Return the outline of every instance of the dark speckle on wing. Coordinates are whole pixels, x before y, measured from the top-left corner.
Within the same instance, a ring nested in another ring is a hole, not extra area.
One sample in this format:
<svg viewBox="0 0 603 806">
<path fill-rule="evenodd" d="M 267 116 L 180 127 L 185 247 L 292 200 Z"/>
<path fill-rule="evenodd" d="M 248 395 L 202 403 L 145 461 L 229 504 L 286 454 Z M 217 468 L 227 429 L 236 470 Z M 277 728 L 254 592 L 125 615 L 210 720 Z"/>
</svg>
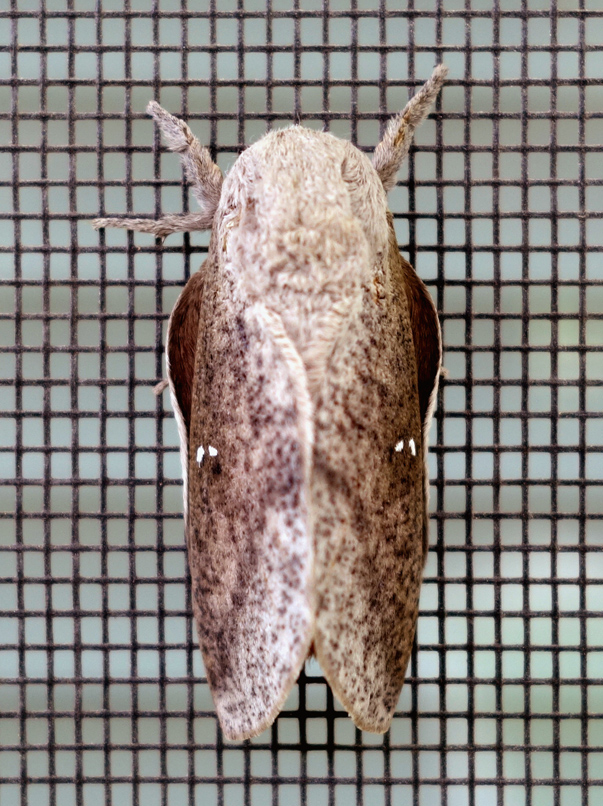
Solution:
<svg viewBox="0 0 603 806">
<path fill-rule="evenodd" d="M 250 733 L 260 726 L 286 693 L 304 659 L 310 639 L 312 616 L 310 582 L 312 560 L 307 519 L 307 448 L 302 437 L 299 383 L 264 323 L 247 310 L 233 310 L 233 296 L 210 268 L 205 281 L 215 292 L 207 297 L 212 302 L 202 309 L 197 349 L 200 362 L 193 394 L 191 445 L 215 445 L 219 454 L 199 467 L 191 460 L 188 535 L 189 556 L 194 594 L 194 611 L 207 674 L 222 723 L 232 736 Z"/>
<path fill-rule="evenodd" d="M 364 307 L 331 356 L 325 387 L 317 409 L 312 502 L 321 515 L 316 518 L 314 538 L 318 605 L 316 654 L 332 687 L 361 727 L 382 731 L 388 727 L 403 681 L 413 642 L 424 557 L 422 538 L 425 518 L 423 458 L 416 364 L 404 287 L 395 241 L 392 237 L 390 269 L 385 281 L 383 304 L 376 305 L 370 289 L 366 290 Z M 418 455 L 393 449 L 400 439 L 415 439 Z"/>
</svg>

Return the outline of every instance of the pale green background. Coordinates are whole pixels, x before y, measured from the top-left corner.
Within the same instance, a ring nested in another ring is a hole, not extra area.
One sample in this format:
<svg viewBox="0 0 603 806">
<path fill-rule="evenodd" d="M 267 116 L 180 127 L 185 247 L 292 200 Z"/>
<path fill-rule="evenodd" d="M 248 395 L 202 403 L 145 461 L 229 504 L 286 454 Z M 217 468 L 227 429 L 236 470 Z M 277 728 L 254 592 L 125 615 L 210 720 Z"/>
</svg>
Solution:
<svg viewBox="0 0 603 806">
<path fill-rule="evenodd" d="M 573 181 L 579 176 L 579 22 L 575 3 L 559 2 L 553 23 L 548 2 L 504 2 L 500 33 L 499 91 L 500 127 L 493 125 L 493 27 L 490 2 L 415 2 L 414 59 L 409 59 L 409 19 L 393 17 L 386 22 L 386 42 L 400 48 L 385 59 L 389 81 L 406 81 L 411 65 L 418 85 L 435 66 L 436 9 L 450 78 L 442 96 L 442 158 L 435 159 L 436 124 L 432 119 L 419 130 L 414 160 L 417 266 L 441 309 L 448 378 L 431 439 L 447 448 L 440 463 L 431 455 L 433 485 L 441 472 L 447 485 L 440 501 L 434 486 L 431 506 L 444 514 L 440 534 L 432 521 L 432 544 L 421 601 L 415 686 L 406 685 L 389 738 L 356 733 L 342 709 L 334 724 L 336 806 L 355 804 L 359 774 L 366 806 L 439 803 L 444 793 L 436 779 L 446 775 L 448 806 L 496 804 L 498 773 L 505 805 L 526 803 L 526 773 L 532 775 L 531 806 L 556 805 L 553 778 L 558 777 L 561 806 L 579 803 L 583 752 L 588 750 L 591 806 L 603 799 L 602 657 L 603 563 L 600 520 L 603 509 L 601 412 L 603 281 L 601 246 L 603 103 L 601 52 L 585 53 L 585 209 Z M 151 97 L 178 115 L 186 99 L 188 120 L 202 142 L 210 143 L 208 26 L 203 18 L 188 21 L 188 75 L 202 83 L 182 91 L 181 19 L 159 19 L 157 45 L 177 48 L 157 55 L 159 86 L 154 85 L 153 21 L 147 16 L 130 19 L 131 75 L 144 83 L 131 89 L 129 118 L 124 115 L 124 18 L 77 17 L 96 8 L 93 2 L 47 1 L 46 35 L 48 44 L 46 97 L 48 158 L 49 328 L 45 337 L 42 316 L 22 322 L 22 340 L 29 347 L 50 346 L 49 365 L 35 349 L 23 355 L 22 458 L 25 634 L 18 633 L 14 505 L 15 398 L 10 384 L 2 387 L 0 577 L 0 749 L 27 743 L 28 804 L 48 804 L 49 730 L 54 733 L 57 804 L 76 803 L 74 776 L 80 762 L 85 806 L 105 802 L 105 781 L 118 805 L 132 804 L 136 788 L 142 805 L 187 803 L 189 786 L 171 781 L 194 770 L 196 804 L 217 804 L 217 785 L 202 780 L 216 775 L 216 728 L 199 652 L 188 653 L 180 474 L 175 421 L 167 414 L 161 426 L 152 387 L 162 374 L 161 351 L 167 318 L 188 271 L 198 268 L 208 236 L 196 233 L 186 255 L 176 235 L 158 252 L 149 236 L 106 232 L 107 257 L 77 251 L 100 243 L 88 220 L 97 214 L 178 212 L 185 199 L 177 157 L 151 148 L 158 143 L 143 110 Z M 42 199 L 41 133 L 40 114 L 40 4 L 19 0 L 16 7 L 18 125 L 11 126 L 11 25 L 0 21 L 0 222 L 1 336 L 0 379 L 14 379 L 14 268 L 27 283 L 20 298 L 23 313 L 43 313 Z M 235 744 L 223 752 L 224 804 L 244 804 L 245 771 L 267 783 L 252 783 L 250 804 L 271 804 L 277 784 L 279 804 L 301 804 L 297 688 L 275 728 L 253 741 L 245 753 Z M 307 666 L 306 706 L 319 714 L 307 721 L 307 776 L 327 779 L 326 690 L 316 663 Z M 76 121 L 71 137 L 78 156 L 66 154 L 70 31 L 77 46 L 114 46 L 98 72 L 95 52 L 83 50 L 73 57 L 74 77 L 95 82 L 74 88 Z M 379 109 L 379 55 L 360 51 L 357 76 L 373 84 L 358 91 L 358 111 L 371 115 Z M 218 42 L 234 50 L 217 55 L 218 79 L 237 79 L 238 24 L 234 15 L 218 22 Z M 19 804 L 19 754 L 6 748 L 0 754 L 0 804 Z M 407 168 L 389 198 L 402 248 L 409 239 Z M 100 498 L 100 377 L 107 377 L 107 500 Z M 215 131 L 219 164 L 226 170 L 236 157 L 237 122 L 220 121 Z M 524 482 L 528 484 L 529 517 L 524 530 L 521 515 L 501 520 L 500 552 L 495 548 L 492 512 L 496 474 L 501 513 L 519 512 Z M 303 87 L 300 98 L 307 125 L 322 128 L 322 87 Z M 358 23 L 359 45 L 378 45 L 377 0 L 358 0 L 357 9 L 376 13 Z M 600 48 L 602 1 L 586 3 L 585 43 Z M 551 26 L 557 27 L 557 133 L 550 126 Z M 277 126 L 291 123 L 294 89 L 281 87 L 272 94 Z M 319 49 L 324 39 L 321 17 L 300 22 L 301 44 Z M 24 648 L 28 717 L 22 725 L 17 716 L 20 645 Z M 351 22 L 346 17 L 329 21 L 329 42 L 350 48 Z M 290 15 L 273 21 L 273 42 L 293 46 L 294 20 Z M 586 525 L 580 532 L 580 428 L 585 434 Z M 528 41 L 527 74 L 546 83 L 525 90 L 509 82 L 521 78 L 521 35 Z M 242 33 L 247 46 L 266 44 L 264 20 L 246 20 Z M 322 79 L 322 57 L 316 53 L 301 56 L 301 80 Z M 353 102 L 349 86 L 330 89 L 330 109 L 347 115 Z M 244 78 L 265 80 L 265 53 L 245 55 Z M 84 482 L 74 500 L 71 486 L 53 486 L 44 502 L 43 479 L 69 479 L 76 468 Z M 194 744 L 189 746 L 186 675 L 194 674 L 195 719 Z M 377 117 L 358 123 L 358 143 L 366 148 L 378 142 Z M 350 78 L 350 49 L 331 55 L 331 78 Z M 267 99 L 260 85 L 245 90 L 245 110 L 262 115 Z M 557 521 L 556 552 L 551 549 L 551 491 L 558 479 L 558 509 L 571 516 Z M 237 112 L 236 87 L 217 89 L 217 112 Z M 408 88 L 390 85 L 385 92 L 388 111 L 404 106 Z M 293 79 L 293 56 L 274 55 L 274 77 Z M 14 202 L 22 215 L 20 264 L 12 254 Z M 306 788 L 309 806 L 328 804 L 327 781 Z M 80 380 L 70 387 L 69 345 L 92 348 L 75 362 Z M 559 252 L 555 298 L 550 213 L 556 211 Z M 558 406 L 556 479 L 551 468 L 551 408 Z M 546 348 L 521 360 L 522 317 L 529 317 L 529 345 Z M 81 610 L 82 655 L 74 656 L 72 607 Z M 498 209 L 493 202 L 494 131 L 500 142 Z M 499 344 L 494 341 L 495 281 L 499 276 L 502 320 Z M 18 194 L 11 189 L 13 132 L 24 151 L 18 155 Z M 247 143 L 262 136 L 265 120 L 246 120 L 243 131 Z M 415 694 L 419 750 L 411 750 L 411 720 L 407 714 Z M 522 382 L 529 384 L 527 442 L 521 426 Z M 522 144 L 530 183 L 525 211 L 520 186 L 522 163 Z M 469 746 L 475 750 L 475 800 L 468 793 Z M 76 183 L 106 181 L 104 192 L 84 184 L 69 198 L 69 172 Z M 559 753 L 555 752 L 553 691 L 559 695 Z M 553 616 L 559 616 L 557 671 L 551 649 Z M 384 751 L 389 753 L 391 778 L 404 781 L 384 790 Z M 49 719 L 48 662 L 57 681 L 50 693 L 58 716 Z M 496 353 L 503 385 L 498 404 L 492 381 Z M 473 516 L 465 520 L 467 478 L 473 479 Z M 579 256 L 580 217 L 584 211 L 588 252 Z M 99 510 L 108 511 L 104 568 Z M 71 678 L 78 669 L 85 679 L 79 705 Z M 333 121 L 332 132 L 349 138 L 349 121 Z M 504 250 L 498 263 L 492 250 L 494 226 Z M 351 0 L 330 0 L 330 12 L 349 10 Z M 129 168 L 123 148 L 128 139 L 138 149 Z M 102 12 L 124 10 L 124 1 L 101 2 Z M 106 769 L 102 744 L 119 744 Z M 154 4 L 137 0 L 129 8 L 148 15 Z M 82 552 L 72 552 L 72 511 L 78 515 L 75 537 Z M 81 712 L 81 751 L 76 753 L 76 709 Z M 146 183 L 156 177 L 173 184 L 157 192 Z M 273 0 L 273 11 L 289 11 L 293 0 Z M 549 161 L 552 134 L 556 134 L 556 175 Z M 302 11 L 321 9 L 319 0 L 301 0 Z M 112 578 L 103 604 L 99 575 Z M 244 1 L 245 11 L 264 11 L 265 3 Z M 418 771 L 418 801 L 413 801 L 412 770 Z M 169 747 L 165 758 L 154 748 L 163 736 Z M 207 10 L 207 3 L 190 0 L 188 11 Z M 124 350 L 130 334 L 137 349 L 130 359 Z M 45 373 L 52 386 L 45 400 L 40 382 Z M 466 72 L 480 86 L 458 87 Z M 145 716 L 132 720 L 133 695 Z M 498 708 L 505 717 L 499 737 L 494 716 Z M 234 0 L 219 1 L 219 10 L 237 10 Z M 521 293 L 521 278 L 542 282 Z M 471 707 L 475 734 L 469 738 L 466 716 Z M 382 4 L 395 10 L 411 8 L 401 0 Z M 497 770 L 495 746 L 503 745 L 502 768 Z M 162 661 L 169 684 L 156 685 Z M 122 716 L 98 717 L 105 704 Z M 444 219 L 437 219 L 437 176 Z M 129 389 L 136 414 L 128 427 Z M 159 2 L 160 11 L 176 10 L 177 2 Z M 104 300 L 98 294 L 102 272 L 107 282 Z M 578 384 L 581 360 L 589 386 Z M 48 506 L 54 518 L 45 527 L 42 512 Z M 44 448 L 51 448 L 50 467 L 44 470 Z M 68 278 L 89 282 L 71 291 Z M 464 279 L 478 281 L 467 298 Z M 502 652 L 499 665 L 493 645 L 500 637 Z M 133 787 L 133 768 L 146 782 Z M 167 781 L 153 783 L 166 764 Z M 144 748 L 132 741 L 133 722 Z M 522 101 L 530 116 L 522 130 Z M 555 384 L 554 338 L 559 346 Z M 474 385 L 464 384 L 471 363 Z M 275 769 L 269 748 L 279 748 Z M 105 331 L 98 313 L 110 315 Z M 44 617 L 49 596 L 54 615 Z M 108 351 L 99 351 L 103 329 Z M 441 223 L 444 251 L 437 251 Z M 137 518 L 124 514 L 134 502 Z M 471 187 L 462 183 L 470 165 Z M 128 500 L 128 477 L 136 490 Z M 476 686 L 466 684 L 471 667 Z M 79 558 L 79 583 L 72 582 Z"/>
</svg>

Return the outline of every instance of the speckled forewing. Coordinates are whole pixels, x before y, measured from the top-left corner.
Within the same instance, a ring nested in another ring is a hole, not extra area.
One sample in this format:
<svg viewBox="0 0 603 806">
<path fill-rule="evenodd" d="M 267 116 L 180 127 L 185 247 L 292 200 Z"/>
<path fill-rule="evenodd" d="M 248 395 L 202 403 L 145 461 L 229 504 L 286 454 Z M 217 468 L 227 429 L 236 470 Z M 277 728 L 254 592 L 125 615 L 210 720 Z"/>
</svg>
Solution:
<svg viewBox="0 0 603 806">
<path fill-rule="evenodd" d="M 315 642 L 317 655 L 329 683 L 359 728 L 383 733 L 388 728 L 401 689 L 413 641 L 423 565 L 423 532 L 425 515 L 423 446 L 417 383 L 417 370 L 402 270 L 393 236 L 390 241 L 390 258 L 381 289 L 365 288 L 361 308 L 332 354 L 315 419 L 315 444 L 312 488 L 316 560 L 317 618 Z"/>
<path fill-rule="evenodd" d="M 278 318 L 258 303 L 245 308 L 234 302 L 231 288 L 215 262 L 208 261 L 199 326 L 189 445 L 189 505 L 187 534 L 195 617 L 207 675 L 223 730 L 228 737 L 239 739 L 255 735 L 271 723 L 300 672 L 312 637 L 313 607 L 311 588 L 312 550 L 308 528 L 307 483 L 309 472 L 310 417 L 305 375 Z"/>
</svg>

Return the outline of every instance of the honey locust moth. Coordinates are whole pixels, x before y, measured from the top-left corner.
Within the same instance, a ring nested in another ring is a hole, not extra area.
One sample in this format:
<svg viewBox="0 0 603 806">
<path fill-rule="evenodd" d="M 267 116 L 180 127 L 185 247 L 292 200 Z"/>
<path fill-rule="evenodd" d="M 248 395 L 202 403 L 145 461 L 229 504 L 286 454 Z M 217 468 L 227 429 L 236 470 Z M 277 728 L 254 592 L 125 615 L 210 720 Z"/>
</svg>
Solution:
<svg viewBox="0 0 603 806">
<path fill-rule="evenodd" d="M 148 107 L 171 149 L 179 153 L 200 211 L 161 218 L 96 219 L 95 228 L 120 227 L 150 233 L 161 239 L 173 232 L 212 229 L 207 259 L 183 289 L 169 320 L 166 353 L 168 383 L 180 438 L 184 485 L 184 516 L 196 624 L 207 677 L 225 737 L 241 740 L 258 734 L 274 721 L 310 653 L 314 653 L 332 690 L 360 729 L 381 733 L 389 728 L 404 680 L 414 636 L 427 543 L 428 511 L 427 439 L 441 367 L 441 341 L 437 313 L 423 282 L 399 252 L 386 197 L 408 152 L 414 130 L 427 115 L 446 77 L 442 64 L 389 125 L 371 160 L 361 150 L 333 135 L 297 126 L 270 132 L 243 151 L 225 177 L 185 123 L 151 102 Z"/>
</svg>

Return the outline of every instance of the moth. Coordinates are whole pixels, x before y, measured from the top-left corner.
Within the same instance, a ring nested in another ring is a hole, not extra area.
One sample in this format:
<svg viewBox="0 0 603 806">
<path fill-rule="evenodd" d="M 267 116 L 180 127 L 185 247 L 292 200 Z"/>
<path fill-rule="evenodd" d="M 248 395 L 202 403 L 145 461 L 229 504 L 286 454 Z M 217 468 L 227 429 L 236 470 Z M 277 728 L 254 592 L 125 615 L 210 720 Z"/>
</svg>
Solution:
<svg viewBox="0 0 603 806">
<path fill-rule="evenodd" d="M 212 229 L 207 259 L 186 284 L 169 319 L 166 350 L 167 378 L 181 443 L 185 526 L 196 625 L 208 680 L 224 735 L 239 740 L 257 735 L 274 721 L 309 655 L 314 652 L 333 691 L 360 729 L 380 733 L 390 728 L 413 643 L 428 536 L 427 440 L 441 366 L 441 342 L 437 312 L 424 284 L 399 252 L 386 197 L 408 152 L 415 127 L 426 117 L 446 76 L 442 65 L 389 124 L 371 159 L 347 141 L 298 126 L 268 133 L 240 155 L 225 177 L 185 123 L 151 102 L 148 109 L 163 133 L 169 149 L 178 152 L 200 208 L 196 213 L 159 218 L 97 219 L 94 227 L 120 227 L 152 234 L 161 239 L 173 232 Z"/>
</svg>

